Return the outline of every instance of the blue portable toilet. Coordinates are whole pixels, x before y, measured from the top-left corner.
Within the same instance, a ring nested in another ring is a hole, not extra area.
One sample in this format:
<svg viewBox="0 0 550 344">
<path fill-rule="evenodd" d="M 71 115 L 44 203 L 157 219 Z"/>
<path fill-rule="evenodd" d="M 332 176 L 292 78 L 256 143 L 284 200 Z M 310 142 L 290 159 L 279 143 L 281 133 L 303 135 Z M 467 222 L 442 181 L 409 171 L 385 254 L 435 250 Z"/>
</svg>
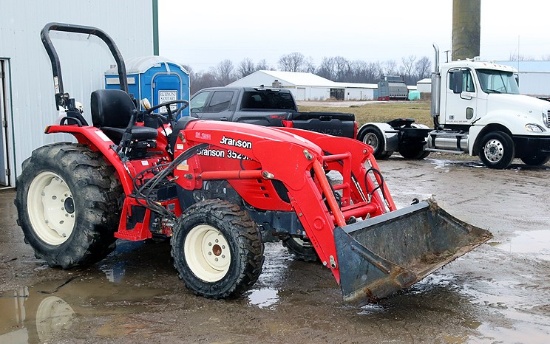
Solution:
<svg viewBox="0 0 550 344">
<path fill-rule="evenodd" d="M 171 100 L 185 100 L 189 101 L 190 95 L 190 84 L 189 73 L 180 65 L 166 58 L 158 56 L 149 56 L 130 59 L 125 62 L 127 73 L 129 93 L 139 100 L 147 98 L 152 106 Z M 105 89 L 121 89 L 116 66 L 105 72 Z M 189 106 L 178 116 L 180 117 L 189 115 Z M 154 112 L 163 113 L 167 111 L 164 107 Z M 178 104 L 174 104 L 171 109 L 176 109 Z"/>
</svg>

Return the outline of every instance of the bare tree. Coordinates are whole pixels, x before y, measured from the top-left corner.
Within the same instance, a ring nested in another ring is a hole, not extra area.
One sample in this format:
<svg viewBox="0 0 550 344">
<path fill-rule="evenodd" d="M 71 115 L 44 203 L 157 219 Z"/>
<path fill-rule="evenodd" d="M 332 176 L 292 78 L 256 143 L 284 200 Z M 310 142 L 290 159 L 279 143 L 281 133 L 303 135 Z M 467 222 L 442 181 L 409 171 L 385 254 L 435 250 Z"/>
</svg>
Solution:
<svg viewBox="0 0 550 344">
<path fill-rule="evenodd" d="M 208 87 L 216 86 L 220 86 L 217 79 L 216 75 L 210 72 L 205 73 L 194 73 L 190 75 L 190 93 L 193 94 L 202 89 Z"/>
<path fill-rule="evenodd" d="M 327 79 L 330 80 L 334 80 L 336 76 L 336 63 L 333 56 L 328 58 L 326 56 L 322 61 L 316 72 L 317 75 Z"/>
<path fill-rule="evenodd" d="M 509 57 L 509 60 L 512 61 L 531 61 L 535 60 L 535 58 L 531 56 L 528 56 L 516 54 L 515 53 L 513 54 L 511 53 Z"/>
<path fill-rule="evenodd" d="M 239 66 L 237 72 L 239 78 L 243 78 L 251 74 L 257 70 L 254 65 L 254 64 L 250 58 L 244 58 L 239 64 Z"/>
<path fill-rule="evenodd" d="M 351 71 L 351 66 L 349 61 L 343 57 L 339 56 L 335 57 L 336 76 L 334 81 L 340 82 L 344 82 L 349 80 L 350 79 L 352 74 Z"/>
<path fill-rule="evenodd" d="M 419 80 L 428 77 L 431 72 L 431 62 L 428 57 L 423 57 L 417 60 L 413 55 L 401 58 L 401 66 L 394 59 L 383 62 L 373 62 L 369 63 L 359 60 L 351 62 L 342 56 L 330 57 L 324 57 L 320 65 L 316 68 L 311 57 L 307 58 L 300 53 L 295 52 L 281 57 L 278 62 L 279 70 L 297 72 L 310 72 L 330 80 L 340 82 L 371 83 L 376 83 L 385 75 L 404 75 L 406 84 L 413 84 Z M 225 60 L 221 62 L 206 73 L 195 73 L 190 67 L 186 67 L 190 74 L 192 94 L 202 88 L 214 86 L 224 86 L 236 80 L 259 70 L 277 70 L 267 64 L 265 58 L 255 64 L 248 57 L 240 62 L 236 71 L 231 60 Z M 550 59 L 549 54 L 546 59 Z"/>
<path fill-rule="evenodd" d="M 312 57 L 307 57 L 304 62 L 304 66 L 302 69 L 303 72 L 311 73 L 315 73 L 316 68 Z"/>
<path fill-rule="evenodd" d="M 347 82 L 360 83 L 367 83 L 367 75 L 368 65 L 365 61 L 357 60 L 356 61 L 350 62 L 350 70 L 351 74 L 347 81 Z"/>
<path fill-rule="evenodd" d="M 265 59 L 261 59 L 256 65 L 256 70 L 272 70 L 272 68 L 270 67 Z"/>
<path fill-rule="evenodd" d="M 383 75 L 381 64 L 378 62 L 373 62 L 369 63 L 359 60 L 357 60 L 349 63 L 349 74 L 344 81 L 348 82 L 359 83 L 377 83 Z"/>
<path fill-rule="evenodd" d="M 384 75 L 397 75 L 398 73 L 397 64 L 395 60 L 388 60 L 384 62 L 383 71 Z"/>
<path fill-rule="evenodd" d="M 215 74 L 220 85 L 220 86 L 224 86 L 238 79 L 235 75 L 233 63 L 229 60 L 227 59 L 219 63 L 215 69 Z"/>
<path fill-rule="evenodd" d="M 300 72 L 304 70 L 306 64 L 306 60 L 303 54 L 296 52 L 287 55 L 283 55 L 279 60 L 278 64 L 280 69 L 283 71 L 296 72 Z"/>
<path fill-rule="evenodd" d="M 415 73 L 418 81 L 419 80 L 429 77 L 431 72 L 431 62 L 429 58 L 425 56 L 421 58 L 415 63 Z"/>
<path fill-rule="evenodd" d="M 416 56 L 412 55 L 407 56 L 409 57 L 404 57 L 402 58 L 401 75 L 403 75 L 405 83 L 409 85 L 416 83 L 414 72 L 414 65 L 416 58 Z"/>
</svg>

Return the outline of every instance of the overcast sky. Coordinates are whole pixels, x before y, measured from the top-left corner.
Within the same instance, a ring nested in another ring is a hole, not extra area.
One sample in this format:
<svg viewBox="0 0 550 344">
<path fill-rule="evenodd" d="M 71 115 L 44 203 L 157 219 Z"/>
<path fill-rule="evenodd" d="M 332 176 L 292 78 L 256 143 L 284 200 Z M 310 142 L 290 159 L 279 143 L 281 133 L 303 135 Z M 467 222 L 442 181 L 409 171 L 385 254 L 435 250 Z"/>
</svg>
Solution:
<svg viewBox="0 0 550 344">
<path fill-rule="evenodd" d="M 294 52 L 301 53 L 318 67 L 324 57 L 341 56 L 351 61 L 360 60 L 371 62 L 394 60 L 400 65 L 402 57 L 414 55 L 418 58 L 426 56 L 433 60 L 432 43 L 436 43 L 442 52 L 451 49 L 452 13 L 452 0 L 340 0 L 336 1 L 276 0 L 237 0 L 227 1 L 201 0 L 193 1 L 159 0 L 159 21 L 160 55 L 189 66 L 196 72 L 205 71 L 228 58 L 236 66 L 248 56 L 255 64 L 264 58 L 270 66 L 276 67 L 280 57 Z M 481 57 L 492 60 L 507 60 L 512 54 L 537 59 L 550 56 L 550 30 L 548 17 L 550 2 L 542 0 L 505 1 L 500 0 L 481 0 Z"/>
</svg>

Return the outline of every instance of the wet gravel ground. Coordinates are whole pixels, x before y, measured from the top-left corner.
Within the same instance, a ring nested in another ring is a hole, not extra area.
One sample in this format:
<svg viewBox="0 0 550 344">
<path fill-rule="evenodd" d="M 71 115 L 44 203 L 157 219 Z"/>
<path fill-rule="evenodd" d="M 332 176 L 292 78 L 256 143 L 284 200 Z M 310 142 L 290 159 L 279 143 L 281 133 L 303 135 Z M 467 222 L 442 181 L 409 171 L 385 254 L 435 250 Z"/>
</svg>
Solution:
<svg viewBox="0 0 550 344">
<path fill-rule="evenodd" d="M 49 268 L 35 258 L 31 248 L 23 243 L 23 234 L 15 222 L 14 191 L 0 191 L 0 343 L 337 343 L 550 343 L 550 166 L 528 168 L 518 163 L 506 170 L 490 170 L 482 166 L 477 159 L 432 155 L 423 161 L 405 161 L 397 155 L 379 164 L 398 207 L 405 207 L 415 198 L 423 199 L 433 196 L 444 209 L 464 221 L 490 230 L 494 236 L 492 240 L 444 267 L 409 289 L 374 304 L 360 307 L 343 304 L 340 291 L 329 270 L 319 264 L 295 261 L 279 243 L 266 244 L 266 259 L 263 273 L 255 286 L 240 299 L 228 301 L 209 300 L 192 295 L 178 279 L 170 261 L 169 243 L 165 242 L 130 243 L 119 242 L 116 251 L 100 263 L 86 269 L 65 271 Z"/>
</svg>

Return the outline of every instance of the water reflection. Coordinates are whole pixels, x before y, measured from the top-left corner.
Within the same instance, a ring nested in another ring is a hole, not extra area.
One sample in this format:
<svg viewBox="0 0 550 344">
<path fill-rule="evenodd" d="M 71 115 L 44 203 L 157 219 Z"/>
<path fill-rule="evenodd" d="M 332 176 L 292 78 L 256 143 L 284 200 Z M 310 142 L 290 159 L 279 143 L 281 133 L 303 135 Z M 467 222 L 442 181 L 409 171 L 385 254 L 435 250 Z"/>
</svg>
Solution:
<svg viewBox="0 0 550 344">
<path fill-rule="evenodd" d="M 69 304 L 57 296 L 42 294 L 42 297 L 37 293 L 31 297 L 32 290 L 26 287 L 22 287 L 17 290 L 0 294 L 0 307 L 2 310 L 0 317 L 0 343 L 27 343 L 46 342 L 51 340 L 56 334 L 69 329 L 75 317 L 75 312 Z"/>
<path fill-rule="evenodd" d="M 265 258 L 263 269 L 258 281 L 250 291 L 246 295 L 249 304 L 262 308 L 275 309 L 278 303 L 280 295 L 277 287 L 284 283 L 288 269 L 289 262 L 293 259 L 286 249 L 278 242 L 273 243 L 266 243 L 264 252 Z"/>
<path fill-rule="evenodd" d="M 0 293 L 0 343 L 20 343 L 31 344 L 55 341 L 56 336 L 69 331 L 78 316 L 99 316 L 113 314 L 130 314 L 146 310 L 148 305 L 155 305 L 155 297 L 163 293 L 156 289 L 141 287 L 129 293 L 129 285 L 110 283 L 98 273 L 88 271 L 76 276 L 72 276 L 64 280 L 54 280 L 37 284 L 36 286 L 20 288 L 14 291 Z M 112 304 L 124 304 L 124 307 L 113 308 Z M 118 278 L 115 273 L 106 277 Z"/>
<path fill-rule="evenodd" d="M 532 231 L 518 231 L 514 232 L 514 236 L 507 241 L 496 246 L 501 249 L 511 253 L 530 254 L 541 260 L 550 261 L 550 230 L 536 230 Z"/>
<path fill-rule="evenodd" d="M 256 289 L 251 291 L 248 296 L 249 302 L 250 304 L 258 306 L 260 308 L 269 308 L 277 303 L 279 300 L 278 290 L 271 288 L 262 288 L 260 289 Z"/>
</svg>

